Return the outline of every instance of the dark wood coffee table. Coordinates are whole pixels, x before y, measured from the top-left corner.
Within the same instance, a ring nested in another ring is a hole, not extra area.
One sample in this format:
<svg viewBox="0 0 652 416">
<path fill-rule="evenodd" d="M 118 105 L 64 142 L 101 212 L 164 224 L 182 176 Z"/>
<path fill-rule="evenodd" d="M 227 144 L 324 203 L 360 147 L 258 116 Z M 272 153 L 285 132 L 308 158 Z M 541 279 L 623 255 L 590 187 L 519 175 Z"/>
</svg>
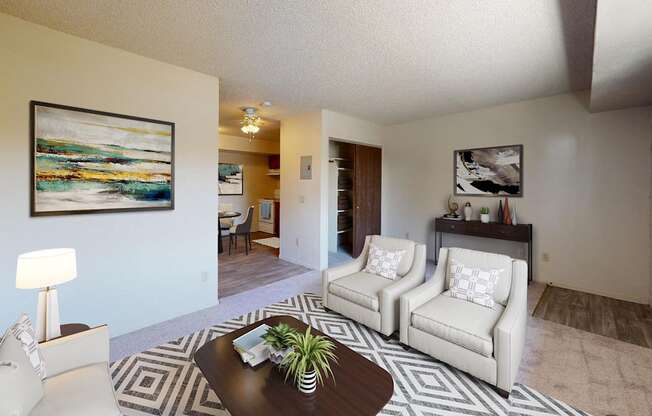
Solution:
<svg viewBox="0 0 652 416">
<path fill-rule="evenodd" d="M 271 326 L 284 322 L 300 331 L 306 331 L 307 325 L 291 316 L 275 316 L 260 321 L 215 339 L 202 346 L 194 355 L 194 359 L 211 387 L 220 399 L 222 403 L 233 416 L 290 415 L 376 415 L 392 397 L 394 385 L 391 375 L 379 366 L 335 340 L 335 353 L 338 358 L 338 364 L 332 365 L 335 381 L 331 378 L 325 380 L 324 386 L 318 385 L 316 392 L 310 395 L 300 393 L 290 379 L 284 382 L 284 374 L 268 361 L 254 368 L 242 362 L 232 345 L 232 341 L 239 336 L 264 323 Z M 320 335 L 325 335 L 314 328 L 310 332 Z"/>
</svg>

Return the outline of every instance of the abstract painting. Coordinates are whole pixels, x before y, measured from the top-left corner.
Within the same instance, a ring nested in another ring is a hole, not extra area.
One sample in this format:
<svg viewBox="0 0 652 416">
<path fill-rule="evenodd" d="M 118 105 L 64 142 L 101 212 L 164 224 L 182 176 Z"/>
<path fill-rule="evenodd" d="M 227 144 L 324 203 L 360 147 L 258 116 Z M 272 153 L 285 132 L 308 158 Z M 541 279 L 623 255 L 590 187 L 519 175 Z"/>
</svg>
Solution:
<svg viewBox="0 0 652 416">
<path fill-rule="evenodd" d="M 455 161 L 454 165 L 455 175 L 455 195 L 464 196 L 510 196 L 521 197 L 523 192 L 522 185 L 523 145 L 510 145 L 506 146 L 461 150 L 454 151 Z"/>
<path fill-rule="evenodd" d="M 219 195 L 243 195 L 243 165 L 227 163 L 219 163 L 218 176 L 219 176 L 218 183 L 218 187 Z"/>
<path fill-rule="evenodd" d="M 174 123 L 53 104 L 31 101 L 32 185 L 31 212 L 32 216 L 125 211 L 174 209 Z"/>
</svg>

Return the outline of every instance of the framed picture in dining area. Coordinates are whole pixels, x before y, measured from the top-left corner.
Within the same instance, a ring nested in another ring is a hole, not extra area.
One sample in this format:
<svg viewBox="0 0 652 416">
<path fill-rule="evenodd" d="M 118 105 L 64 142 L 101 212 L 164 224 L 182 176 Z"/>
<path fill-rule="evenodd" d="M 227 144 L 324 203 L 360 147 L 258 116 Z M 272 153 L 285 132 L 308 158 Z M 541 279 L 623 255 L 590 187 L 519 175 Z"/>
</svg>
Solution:
<svg viewBox="0 0 652 416">
<path fill-rule="evenodd" d="M 243 171 L 243 164 L 219 163 L 218 170 L 218 191 L 219 195 L 243 195 L 243 186 L 244 182 Z"/>
</svg>

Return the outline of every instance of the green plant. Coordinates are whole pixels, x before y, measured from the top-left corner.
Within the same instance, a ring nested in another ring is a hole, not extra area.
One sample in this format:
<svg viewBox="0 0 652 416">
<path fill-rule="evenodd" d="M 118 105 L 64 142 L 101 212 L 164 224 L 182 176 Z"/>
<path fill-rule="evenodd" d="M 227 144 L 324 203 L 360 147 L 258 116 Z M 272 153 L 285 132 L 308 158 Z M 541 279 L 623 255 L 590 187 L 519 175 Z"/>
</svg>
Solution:
<svg viewBox="0 0 652 416">
<path fill-rule="evenodd" d="M 489 214 L 490 212 L 489 208 L 487 207 L 481 207 L 480 212 L 482 214 Z"/>
<path fill-rule="evenodd" d="M 296 333 L 295 329 L 284 323 L 280 323 L 275 326 L 268 329 L 263 337 L 264 343 L 272 347 L 277 350 L 282 350 L 286 348 L 290 345 L 290 335 Z"/>
<path fill-rule="evenodd" d="M 310 334 L 311 327 L 308 327 L 305 333 L 294 333 L 289 335 L 290 345 L 294 349 L 283 360 L 281 365 L 286 371 L 285 379 L 292 377 L 295 384 L 299 383 L 305 374 L 314 370 L 316 374 L 317 381 L 323 385 L 323 379 L 333 375 L 330 365 L 331 361 L 337 363 L 337 358 L 333 351 L 335 347 L 332 341 L 323 336 Z"/>
</svg>

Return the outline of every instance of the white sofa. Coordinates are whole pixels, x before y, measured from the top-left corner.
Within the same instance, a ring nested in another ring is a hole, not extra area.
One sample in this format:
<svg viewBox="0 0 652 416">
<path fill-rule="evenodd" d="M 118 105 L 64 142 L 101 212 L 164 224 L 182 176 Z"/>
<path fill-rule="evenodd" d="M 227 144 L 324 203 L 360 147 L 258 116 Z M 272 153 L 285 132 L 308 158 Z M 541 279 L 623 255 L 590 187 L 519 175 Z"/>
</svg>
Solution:
<svg viewBox="0 0 652 416">
<path fill-rule="evenodd" d="M 527 315 L 527 263 L 507 256 L 457 248 L 441 248 L 439 258 L 439 263 L 434 275 L 429 281 L 401 297 L 400 316 L 401 321 L 400 342 L 414 348 L 470 374 L 496 387 L 501 395 L 508 396 L 512 388 L 520 363 L 525 342 Z M 490 308 L 449 296 L 448 285 L 449 261 L 453 259 L 466 266 L 487 269 L 502 269 L 494 295 L 495 306 Z"/>
<path fill-rule="evenodd" d="M 28 403 L 36 403 L 28 414 L 32 416 L 51 416 L 55 415 L 78 416 L 118 416 L 122 414 L 117 403 L 108 367 L 109 355 L 109 335 L 107 326 L 101 326 L 82 332 L 39 344 L 46 370 L 46 378 L 41 382 L 40 377 L 34 372 L 22 351 L 18 350 L 23 355 L 17 354 L 14 347 L 13 358 L 15 364 L 0 373 L 0 385 L 5 381 L 12 382 L 17 395 L 29 394 Z M 25 415 L 25 405 L 13 404 L 12 414 Z M 28 372 L 21 369 L 28 367 Z"/>
<path fill-rule="evenodd" d="M 375 330 L 387 337 L 399 329 L 399 314 L 400 296 L 411 289 L 420 285 L 424 282 L 426 261 L 426 246 L 412 241 L 375 235 L 366 237 L 365 244 L 360 256 L 353 261 L 349 263 L 325 270 L 322 275 L 322 294 L 324 307 L 335 311 Z M 370 242 L 381 248 L 388 250 L 405 250 L 397 271 L 397 280 L 391 280 L 375 275 L 363 272 L 366 265 Z"/>
</svg>

